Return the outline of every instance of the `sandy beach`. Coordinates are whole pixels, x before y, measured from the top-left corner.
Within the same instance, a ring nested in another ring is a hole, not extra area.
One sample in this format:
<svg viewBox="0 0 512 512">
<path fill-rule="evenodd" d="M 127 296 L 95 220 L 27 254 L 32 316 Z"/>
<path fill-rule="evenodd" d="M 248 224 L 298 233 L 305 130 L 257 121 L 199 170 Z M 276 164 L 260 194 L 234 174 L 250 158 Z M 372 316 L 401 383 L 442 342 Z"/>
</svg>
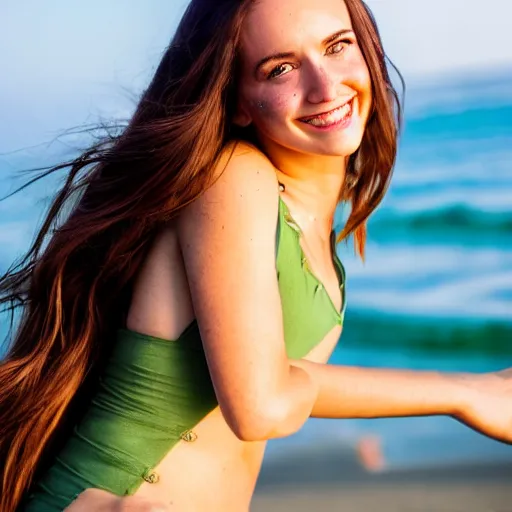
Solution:
<svg viewBox="0 0 512 512">
<path fill-rule="evenodd" d="M 378 473 L 369 473 L 360 464 L 353 450 L 346 447 L 329 447 L 298 453 L 281 460 L 274 460 L 263 467 L 251 509 L 252 512 L 276 511 L 315 512 L 333 511 L 368 512 L 512 512 L 512 464 L 486 464 L 432 467 L 423 469 L 389 470 Z"/>
</svg>

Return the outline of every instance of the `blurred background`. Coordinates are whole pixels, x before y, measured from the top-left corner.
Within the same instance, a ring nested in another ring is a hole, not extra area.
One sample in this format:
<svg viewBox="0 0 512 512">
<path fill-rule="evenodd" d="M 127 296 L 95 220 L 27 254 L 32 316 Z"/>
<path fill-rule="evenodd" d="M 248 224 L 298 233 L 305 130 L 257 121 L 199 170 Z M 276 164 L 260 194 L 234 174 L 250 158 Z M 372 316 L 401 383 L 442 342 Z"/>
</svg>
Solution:
<svg viewBox="0 0 512 512">
<path fill-rule="evenodd" d="M 498 0 L 374 0 L 369 0 L 388 54 L 404 76 L 407 85 L 404 130 L 392 185 L 383 203 L 370 222 L 366 264 L 354 257 L 352 247 L 341 243 L 338 250 L 348 274 L 348 305 L 343 336 L 331 362 L 339 364 L 483 372 L 512 366 L 512 34 L 509 28 L 512 4 Z M 60 161 L 73 155 L 84 140 L 82 135 L 62 133 L 69 128 L 129 117 L 138 95 L 147 84 L 187 2 L 182 0 L 104 1 L 72 2 L 61 0 L 2 0 L 0 8 L 0 197 L 26 180 L 15 171 Z M 310 420 L 297 435 L 270 443 L 255 504 L 262 509 L 278 509 L 277 501 L 267 502 L 265 496 L 288 490 L 295 496 L 308 485 L 322 483 L 337 487 L 377 486 L 384 494 L 375 505 L 352 502 L 348 509 L 332 505 L 321 510 L 383 510 L 387 503 L 389 510 L 487 510 L 507 510 L 504 481 L 512 477 L 512 448 L 482 437 L 447 417 L 355 421 Z M 0 204 L 0 272 L 27 248 L 58 181 L 54 177 Z M 440 492 L 433 482 L 458 481 L 456 507 L 444 499 L 429 506 L 425 500 Z M 415 486 L 416 491 L 399 504 L 396 482 Z M 5 317 L 0 317 L 0 344 L 7 332 Z M 293 506 L 298 510 L 307 502 L 306 498 Z M 340 210 L 337 223 L 341 227 L 344 212 Z M 477 487 L 485 480 L 491 487 Z M 422 495 L 422 506 L 414 500 Z"/>
</svg>

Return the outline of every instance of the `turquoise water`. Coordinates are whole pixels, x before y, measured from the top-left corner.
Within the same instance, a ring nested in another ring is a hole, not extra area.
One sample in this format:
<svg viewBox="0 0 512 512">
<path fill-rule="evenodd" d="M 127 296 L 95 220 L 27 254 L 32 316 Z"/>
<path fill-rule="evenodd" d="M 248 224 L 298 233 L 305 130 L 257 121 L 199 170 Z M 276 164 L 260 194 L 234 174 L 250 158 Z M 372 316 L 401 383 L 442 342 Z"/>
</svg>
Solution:
<svg viewBox="0 0 512 512">
<path fill-rule="evenodd" d="M 332 363 L 423 369 L 484 372 L 512 366 L 512 163 L 512 91 L 508 74 L 499 77 L 439 84 L 420 90 L 411 90 L 407 98 L 406 123 L 392 185 L 382 205 L 370 221 L 367 260 L 364 265 L 354 257 L 352 249 L 341 243 L 339 253 L 347 268 L 349 301 L 343 337 L 332 359 Z M 306 444 L 322 442 L 353 442 L 366 432 L 382 436 L 385 454 L 391 466 L 408 466 L 467 461 L 474 463 L 505 459 L 512 460 L 512 448 L 484 438 L 447 417 L 359 421 L 312 420 L 293 438 L 270 443 L 269 456 Z M 4 270 L 27 246 L 41 217 L 48 196 L 55 189 L 55 181 L 50 181 L 0 204 L 0 270 Z M 60 149 L 51 147 L 51 156 L 38 150 L 0 157 L 0 195 L 12 189 L 17 182 L 5 178 L 15 169 L 40 164 L 42 159 L 57 159 Z M 5 321 L 0 321 L 0 335 L 5 335 Z M 340 211 L 337 222 L 340 227 L 344 213 Z"/>
</svg>

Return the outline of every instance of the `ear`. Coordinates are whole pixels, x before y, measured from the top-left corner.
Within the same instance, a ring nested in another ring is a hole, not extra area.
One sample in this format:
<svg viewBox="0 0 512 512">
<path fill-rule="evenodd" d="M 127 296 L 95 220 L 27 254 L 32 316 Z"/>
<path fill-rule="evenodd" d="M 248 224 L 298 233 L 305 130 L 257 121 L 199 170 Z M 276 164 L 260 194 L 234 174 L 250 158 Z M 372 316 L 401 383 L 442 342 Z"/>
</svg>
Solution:
<svg viewBox="0 0 512 512">
<path fill-rule="evenodd" d="M 233 117 L 232 122 L 236 125 L 242 128 L 249 126 L 252 122 L 252 118 L 250 115 L 241 103 L 242 102 L 238 102 L 236 111 Z"/>
</svg>

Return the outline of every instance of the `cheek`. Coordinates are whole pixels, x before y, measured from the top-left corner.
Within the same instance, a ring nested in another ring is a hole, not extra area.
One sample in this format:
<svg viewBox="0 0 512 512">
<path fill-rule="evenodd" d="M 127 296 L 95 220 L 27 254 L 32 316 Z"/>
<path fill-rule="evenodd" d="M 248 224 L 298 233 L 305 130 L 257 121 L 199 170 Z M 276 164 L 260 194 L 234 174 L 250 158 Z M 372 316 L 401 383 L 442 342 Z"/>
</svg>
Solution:
<svg viewBox="0 0 512 512">
<path fill-rule="evenodd" d="M 373 97 L 371 77 L 368 69 L 366 65 L 363 60 L 363 65 L 361 66 L 358 74 L 356 79 L 357 79 L 361 93 L 363 114 L 367 120 L 370 113 L 373 101 Z"/>
<path fill-rule="evenodd" d="M 256 126 L 269 121 L 276 122 L 285 122 L 287 118 L 294 117 L 294 113 L 298 111 L 299 99 L 294 87 L 290 87 L 285 84 L 278 86 L 259 87 L 257 90 L 249 91 L 247 95 L 248 99 L 247 103 L 252 119 Z"/>
<path fill-rule="evenodd" d="M 352 79 L 354 82 L 354 84 L 360 92 L 371 96 L 371 79 L 369 71 L 363 56 L 359 51 L 353 58 L 351 63 L 352 75 Z"/>
</svg>

